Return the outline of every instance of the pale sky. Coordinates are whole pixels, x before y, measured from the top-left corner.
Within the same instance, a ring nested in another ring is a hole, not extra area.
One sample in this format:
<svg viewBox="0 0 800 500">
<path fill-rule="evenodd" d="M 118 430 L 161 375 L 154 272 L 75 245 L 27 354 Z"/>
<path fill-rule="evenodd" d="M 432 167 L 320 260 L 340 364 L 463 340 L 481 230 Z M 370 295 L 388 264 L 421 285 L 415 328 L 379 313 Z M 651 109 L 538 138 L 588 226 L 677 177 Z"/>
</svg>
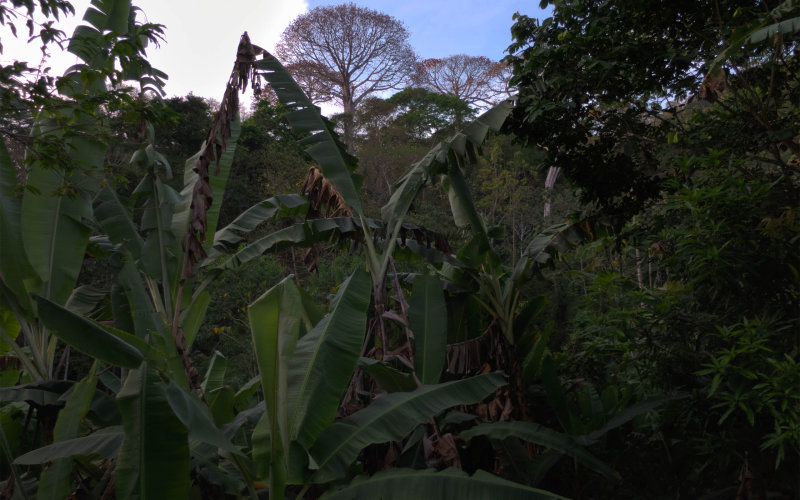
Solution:
<svg viewBox="0 0 800 500">
<path fill-rule="evenodd" d="M 282 31 L 297 16 L 316 6 L 334 4 L 338 2 L 306 0 L 134 0 L 134 4 L 142 9 L 148 21 L 166 25 L 166 43 L 148 49 L 148 58 L 153 66 L 169 74 L 166 89 L 167 95 L 183 96 L 189 93 L 219 100 L 230 73 L 241 32 L 248 31 L 252 43 L 273 51 Z M 545 16 L 538 8 L 538 0 L 403 0 L 355 0 L 356 4 L 386 13 L 403 22 L 411 34 L 410 42 L 421 58 L 441 57 L 461 53 L 486 56 L 494 60 L 501 59 L 510 41 L 511 18 L 516 10 L 535 18 Z M 20 39 L 14 39 L 6 27 L 0 25 L 0 39 L 4 47 L 0 60 L 5 63 L 12 59 L 27 60 L 31 66 L 37 66 L 41 58 L 38 42 L 27 44 L 25 25 L 19 25 Z M 47 64 L 53 68 L 52 74 L 59 75 L 68 67 L 76 62 L 75 57 L 52 46 L 51 57 Z M 58 24 L 69 37 L 84 13 L 89 0 L 72 0 L 77 15 Z"/>
</svg>

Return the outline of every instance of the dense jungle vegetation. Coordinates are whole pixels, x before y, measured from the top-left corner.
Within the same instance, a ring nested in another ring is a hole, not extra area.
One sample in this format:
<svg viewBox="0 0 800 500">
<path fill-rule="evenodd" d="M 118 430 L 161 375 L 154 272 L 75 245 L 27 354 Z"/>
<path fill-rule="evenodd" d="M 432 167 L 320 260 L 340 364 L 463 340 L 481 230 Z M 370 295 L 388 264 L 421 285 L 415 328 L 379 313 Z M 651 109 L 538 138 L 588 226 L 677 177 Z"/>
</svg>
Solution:
<svg viewBox="0 0 800 500">
<path fill-rule="evenodd" d="M 318 64 L 283 63 L 244 35 L 231 52 L 233 70 L 219 102 L 163 95 L 165 73 L 147 63 L 146 46 L 163 41 L 163 26 L 146 22 L 129 0 L 93 0 L 80 27 L 67 37 L 49 22 L 75 12 L 68 0 L 0 0 L 2 37 L 28 34 L 44 46 L 61 41 L 80 62 L 58 77 L 19 61 L 1 66 L 0 92 L 0 498 L 521 498 L 800 498 L 800 3 L 794 0 L 558 0 L 541 2 L 552 14 L 542 21 L 517 14 L 509 23 L 512 41 L 503 65 L 471 60 L 514 94 L 461 95 L 433 85 L 432 73 L 418 75 L 393 94 L 355 95 Z M 314 104 L 333 95 L 350 100 L 344 114 L 325 119 Z M 238 101 L 246 87 L 257 91 L 252 104 Z M 456 57 L 420 65 L 433 72 Z"/>
</svg>

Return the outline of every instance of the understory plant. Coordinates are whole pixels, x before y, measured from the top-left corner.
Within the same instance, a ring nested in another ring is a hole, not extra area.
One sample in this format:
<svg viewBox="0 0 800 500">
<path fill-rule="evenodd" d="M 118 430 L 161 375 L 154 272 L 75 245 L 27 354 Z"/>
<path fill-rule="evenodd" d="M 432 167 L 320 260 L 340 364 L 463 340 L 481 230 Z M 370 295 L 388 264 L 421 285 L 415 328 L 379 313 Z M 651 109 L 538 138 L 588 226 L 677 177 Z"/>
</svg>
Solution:
<svg viewBox="0 0 800 500">
<path fill-rule="evenodd" d="M 557 229 L 512 268 L 503 265 L 491 247 L 489 232 L 474 207 L 461 169 L 476 156 L 488 130 L 498 130 L 514 103 L 505 101 L 429 152 L 400 180 L 379 221 L 365 216 L 353 174 L 354 161 L 282 65 L 243 35 L 223 99 L 199 152 L 187 161 L 181 191 L 171 188 L 172 167 L 155 146 L 157 131 L 148 120 L 141 120 L 142 144 L 130 161 L 142 177 L 129 199 L 98 181 L 104 150 L 95 136 L 95 121 L 75 116 L 86 135 L 66 137 L 43 113 L 34 130 L 65 144 L 75 157 L 76 166 L 32 164 L 24 191 L 9 157 L 0 151 L 3 238 L 24 242 L 19 246 L 2 245 L 2 336 L 18 365 L 0 394 L 3 403 L 2 452 L 9 475 L 2 488 L 11 496 L 117 498 L 259 497 L 265 489 L 269 496 L 405 496 L 409 483 L 429 497 L 457 493 L 467 499 L 501 493 L 512 498 L 559 498 L 535 486 L 535 480 L 511 481 L 491 464 L 467 463 L 481 452 L 474 443 L 462 461 L 459 443 L 510 440 L 538 444 L 613 479 L 617 475 L 571 437 L 524 421 L 503 428 L 474 426 L 477 421 L 500 423 L 526 416 L 522 371 L 515 345 L 528 346 L 518 355 L 541 357 L 543 342 L 529 326 L 545 299 L 521 297 L 520 287 L 548 246 L 567 233 Z M 212 356 L 202 377 L 188 353 L 210 305 L 209 283 L 269 251 L 321 242 L 333 238 L 352 238 L 363 250 L 363 264 L 339 286 L 325 311 L 288 277 L 247 306 L 259 376 L 235 389 L 225 382 L 227 359 L 220 353 Z M 294 129 L 308 134 L 303 142 L 315 162 L 299 195 L 277 195 L 244 211 L 224 228 L 218 228 L 219 210 L 239 132 L 238 92 L 265 79 L 290 111 L 287 116 Z M 142 32 L 129 1 L 94 0 L 72 39 L 76 53 L 91 65 L 116 67 L 107 52 L 90 50 L 117 36 L 143 56 Z M 447 186 L 457 226 L 470 229 L 472 242 L 455 256 L 437 235 L 403 221 L 420 189 L 442 177 Z M 57 380 L 56 352 L 68 352 L 64 344 L 92 358 L 91 368 L 80 381 Z M 158 84 L 162 75 L 120 48 L 122 73 L 108 78 L 134 78 L 144 86 Z M 75 285 L 85 255 L 105 261 L 110 273 L 107 288 Z M 478 322 L 462 327 L 462 343 L 450 343 L 450 325 L 463 305 L 479 304 Z M 396 272 L 395 255 L 429 261 L 426 272 L 407 275 Z M 261 223 L 281 217 L 303 217 L 297 223 L 256 238 Z M 498 350 L 484 359 L 478 352 L 486 342 Z M 71 80 L 100 89 L 107 80 L 80 80 Z"/>
</svg>

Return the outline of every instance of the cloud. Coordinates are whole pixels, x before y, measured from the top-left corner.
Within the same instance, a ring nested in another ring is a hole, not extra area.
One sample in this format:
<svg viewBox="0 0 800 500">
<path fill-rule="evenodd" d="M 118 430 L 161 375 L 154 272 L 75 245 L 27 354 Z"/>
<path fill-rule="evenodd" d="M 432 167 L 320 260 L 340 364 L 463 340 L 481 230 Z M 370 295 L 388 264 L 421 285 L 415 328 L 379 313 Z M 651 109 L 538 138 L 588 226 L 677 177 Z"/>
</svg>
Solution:
<svg viewBox="0 0 800 500">
<path fill-rule="evenodd" d="M 168 94 L 184 95 L 191 91 L 197 96 L 220 98 L 232 67 L 241 33 L 247 31 L 252 42 L 268 50 L 273 49 L 285 27 L 296 17 L 307 10 L 307 2 L 303 0 L 282 1 L 246 0 L 230 0 L 223 2 L 216 0 L 149 0 L 140 2 L 150 21 L 167 25 L 166 43 L 152 53 L 150 60 L 153 65 L 168 73 L 170 77 L 167 87 Z"/>
</svg>

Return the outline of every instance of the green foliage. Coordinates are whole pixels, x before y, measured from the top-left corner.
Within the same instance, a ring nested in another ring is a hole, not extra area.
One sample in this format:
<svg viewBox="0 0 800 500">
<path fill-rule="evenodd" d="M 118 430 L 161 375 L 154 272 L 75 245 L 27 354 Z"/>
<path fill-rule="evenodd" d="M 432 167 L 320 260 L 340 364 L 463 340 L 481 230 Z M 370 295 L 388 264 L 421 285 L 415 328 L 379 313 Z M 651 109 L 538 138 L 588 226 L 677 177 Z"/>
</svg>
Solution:
<svg viewBox="0 0 800 500">
<path fill-rule="evenodd" d="M 273 106 L 265 98 L 256 103 L 254 113 L 242 123 L 242 130 L 225 197 L 222 201 L 221 225 L 225 225 L 249 207 L 262 200 L 278 194 L 296 192 L 310 164 L 310 160 L 304 152 L 304 147 L 300 141 L 308 134 L 296 132 L 288 126 L 287 115 L 292 109 L 280 104 Z"/>
<path fill-rule="evenodd" d="M 482 471 L 478 471 L 472 477 L 456 469 L 449 469 L 439 472 L 431 470 L 420 471 L 416 470 L 406 470 L 398 468 L 387 472 L 377 474 L 370 478 L 358 478 L 348 486 L 323 496 L 327 499 L 346 498 L 364 499 L 373 498 L 375 494 L 380 494 L 381 498 L 390 499 L 406 498 L 410 495 L 417 497 L 443 498 L 452 495 L 465 499 L 478 499 L 497 494 L 510 499 L 561 499 L 565 498 L 546 491 L 528 487 L 498 478 Z"/>
<path fill-rule="evenodd" d="M 316 474 L 320 479 L 333 479 L 345 473 L 349 464 L 356 458 L 360 449 L 369 444 L 401 439 L 419 425 L 446 409 L 461 404 L 473 404 L 481 400 L 506 383 L 503 377 L 500 373 L 490 373 L 462 380 L 433 385 L 425 385 L 412 392 L 396 392 L 378 399 L 375 403 L 345 419 L 339 420 L 331 425 L 320 435 L 311 452 L 320 467 Z"/>
<path fill-rule="evenodd" d="M 444 294 L 438 279 L 433 276 L 419 275 L 415 279 L 411 297 L 409 303 L 409 326 L 414 333 L 416 350 L 414 359 L 415 365 L 415 372 L 423 384 L 430 384 L 439 382 L 446 355 L 446 336 L 440 333 L 446 330 L 447 314 Z"/>
<path fill-rule="evenodd" d="M 188 496 L 189 485 L 186 479 L 189 474 L 190 461 L 187 429 L 170 408 L 164 383 L 152 367 L 146 364 L 130 373 L 117 397 L 123 419 L 125 436 L 117 457 L 116 478 L 116 492 L 119 498 L 156 498 L 165 494 L 182 498 Z"/>
<path fill-rule="evenodd" d="M 521 93 L 510 127 L 525 143 L 546 148 L 546 164 L 560 167 L 594 216 L 581 227 L 594 241 L 553 262 L 557 271 L 571 269 L 570 281 L 549 271 L 546 275 L 561 290 L 550 297 L 567 299 L 555 316 L 559 353 L 551 343 L 561 373 L 578 387 L 588 381 L 604 391 L 613 387 L 628 401 L 645 401 L 654 394 L 686 393 L 688 397 L 669 404 L 639 432 L 635 454 L 651 466 L 645 475 L 635 462 L 622 460 L 629 444 L 610 438 L 600 456 L 615 456 L 632 497 L 670 483 L 672 494 L 700 496 L 726 486 L 718 477 L 734 475 L 742 466 L 750 469 L 757 494 L 796 495 L 796 406 L 789 385 L 796 375 L 798 322 L 797 226 L 798 174 L 797 33 L 788 21 L 780 34 L 775 27 L 797 16 L 796 3 L 776 2 L 758 8 L 739 2 L 624 3 L 600 1 L 555 3 L 552 17 L 541 22 L 520 15 L 511 31 L 515 39 L 510 58 Z M 569 422 L 568 399 L 552 398 L 558 379 L 546 376 L 546 361 L 541 375 L 559 422 Z M 597 231 L 598 222 L 610 230 L 608 237 Z"/>
<path fill-rule="evenodd" d="M 796 358 L 785 351 L 785 338 L 789 333 L 789 326 L 782 326 L 759 320 L 745 321 L 743 323 L 724 327 L 718 326 L 714 338 L 722 347 L 711 353 L 709 361 L 698 374 L 712 377 L 708 395 L 714 402 L 715 416 L 722 412 L 717 423 L 722 424 L 730 419 L 729 426 L 745 429 L 757 428 L 762 437 L 760 448 L 775 456 L 775 467 L 779 467 L 784 460 L 795 458 L 800 450 L 800 417 L 796 403 L 799 398 L 800 364 Z M 760 422 L 756 428 L 756 417 Z"/>
<path fill-rule="evenodd" d="M 157 92 L 163 76 L 144 59 L 144 43 L 159 39 L 161 26 L 136 24 L 130 2 L 95 0 L 68 47 L 83 61 L 55 85 L 61 94 L 48 100 L 35 84 L 13 83 L 31 69 L 21 65 L 2 68 L 0 132 L 9 137 L 27 127 L 33 133 L 26 178 L 16 151 L 0 143 L 0 237 L 23 244 L 0 246 L 0 353 L 8 363 L 0 387 L 3 469 L 13 477 L 2 488 L 37 486 L 40 498 L 105 494 L 112 483 L 119 498 L 258 496 L 257 489 L 269 483 L 270 496 L 434 496 L 556 498 L 538 485 L 583 497 L 703 496 L 725 487 L 739 469 L 749 471 L 758 494 L 797 494 L 795 473 L 800 453 L 797 332 L 800 301 L 798 135 L 797 5 L 786 0 L 765 14 L 745 3 L 554 2 L 553 17 L 540 23 L 519 15 L 509 58 L 521 96 L 499 104 L 467 124 L 471 109 L 456 99 L 416 89 L 362 103 L 355 118 L 355 146 L 367 179 L 364 199 L 354 159 L 282 65 L 243 36 L 231 85 L 213 118 L 207 103 L 193 96 L 154 104 L 120 88 L 125 80 Z M 237 84 L 243 76 L 267 79 L 281 104 L 261 101 L 245 123 L 238 122 Z M 95 359 L 82 382 L 54 381 L 71 358 L 58 339 Z M 20 2 L 47 15 L 67 12 L 68 3 Z M 562 170 L 585 204 L 579 208 L 553 176 Z M 300 195 L 278 194 L 294 191 L 310 163 L 315 184 Z M 407 222 L 412 216 L 448 233 L 455 251 L 437 234 Z M 322 270 L 307 278 L 296 247 L 311 248 L 305 258 Z M 115 191 L 116 181 L 136 170 L 138 188 Z M 346 216 L 317 218 L 337 198 Z M 337 254 L 322 244 L 348 240 L 351 252 Z M 193 344 L 205 377 L 202 382 L 187 353 Z M 207 141 L 181 172 L 176 166 L 203 140 Z M 33 466 L 24 482 L 13 460 Z M 496 134 L 512 129 L 525 147 Z M 130 168 L 121 163 L 135 136 Z M 59 35 L 44 25 L 43 43 Z M 367 218 L 382 203 L 380 220 Z M 119 131 L 129 141 L 106 140 Z M 168 128 L 156 136 L 153 122 Z"/>
<path fill-rule="evenodd" d="M 385 101 L 393 107 L 396 115 L 393 121 L 408 131 L 411 139 L 420 140 L 429 136 L 444 137 L 474 117 L 474 112 L 467 103 L 454 96 L 437 93 L 420 88 L 407 88 L 393 95 Z"/>
<path fill-rule="evenodd" d="M 240 268 L 223 274 L 209 286 L 210 301 L 204 322 L 200 327 L 193 348 L 193 356 L 201 370 L 205 369 L 216 351 L 222 351 L 228 358 L 237 360 L 229 364 L 226 371 L 226 380 L 234 387 L 238 387 L 254 376 L 257 372 L 253 355 L 247 319 L 247 306 L 256 298 L 259 291 L 269 289 L 286 274 L 285 268 L 271 256 L 266 256 L 247 263 Z"/>
<path fill-rule="evenodd" d="M 588 2 L 556 1 L 552 17 L 541 22 L 519 15 L 512 31 L 514 39 L 508 60 L 515 70 L 514 84 L 520 87 L 519 106 L 514 115 L 514 132 L 529 144 L 547 148 L 547 165 L 561 166 L 572 183 L 580 187 L 582 201 L 599 203 L 609 216 L 619 217 L 618 225 L 659 193 L 660 181 L 653 166 L 667 153 L 664 147 L 668 133 L 683 133 L 682 122 L 664 119 L 680 108 L 674 101 L 682 102 L 700 89 L 707 63 L 716 57 L 719 43 L 742 18 L 740 10 L 752 14 L 748 2 L 727 2 L 720 7 L 713 2 L 673 2 L 668 5 L 631 2 L 622 6 L 615 2 L 596 0 Z"/>
</svg>

